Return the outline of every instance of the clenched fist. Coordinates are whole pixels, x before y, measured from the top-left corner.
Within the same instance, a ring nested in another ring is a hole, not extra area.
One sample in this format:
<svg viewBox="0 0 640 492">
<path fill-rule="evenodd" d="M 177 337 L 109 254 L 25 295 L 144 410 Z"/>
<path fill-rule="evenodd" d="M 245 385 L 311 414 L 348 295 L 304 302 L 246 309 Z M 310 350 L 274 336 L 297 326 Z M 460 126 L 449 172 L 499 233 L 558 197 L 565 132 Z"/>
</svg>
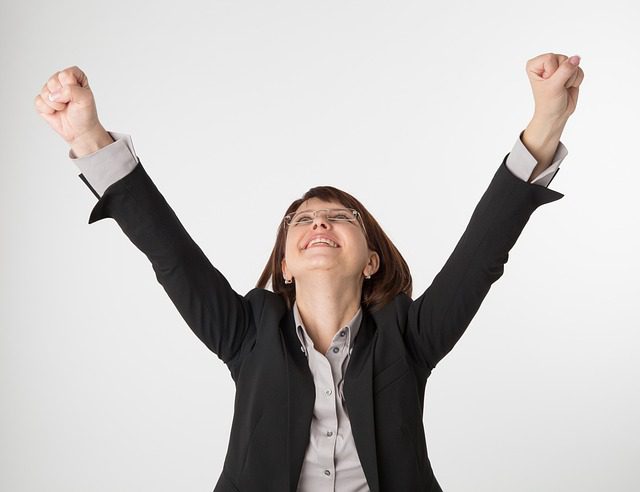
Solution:
<svg viewBox="0 0 640 492">
<path fill-rule="evenodd" d="M 556 153 L 565 124 L 576 109 L 579 87 L 584 77 L 584 72 L 578 65 L 581 57 L 575 55 L 570 58 L 564 55 L 549 53 L 545 53 L 531 59 L 526 64 L 527 75 L 531 84 L 535 101 L 534 115 L 521 137 L 522 143 L 538 162 L 530 175 L 528 182 L 532 181 L 547 169 Z"/>
<path fill-rule="evenodd" d="M 102 126 L 98 118 L 95 102 L 86 74 L 75 65 L 55 73 L 48 79 L 35 99 L 35 107 L 41 117 L 70 145 L 77 158 L 90 153 L 114 141 Z"/>
<path fill-rule="evenodd" d="M 535 104 L 535 114 L 538 119 L 552 121 L 566 121 L 575 110 L 577 103 L 579 87 L 584 77 L 584 71 L 578 66 L 580 58 L 574 55 L 570 58 L 564 55 L 551 53 L 546 53 L 529 60 L 526 65 L 527 75 L 532 87 Z"/>
</svg>

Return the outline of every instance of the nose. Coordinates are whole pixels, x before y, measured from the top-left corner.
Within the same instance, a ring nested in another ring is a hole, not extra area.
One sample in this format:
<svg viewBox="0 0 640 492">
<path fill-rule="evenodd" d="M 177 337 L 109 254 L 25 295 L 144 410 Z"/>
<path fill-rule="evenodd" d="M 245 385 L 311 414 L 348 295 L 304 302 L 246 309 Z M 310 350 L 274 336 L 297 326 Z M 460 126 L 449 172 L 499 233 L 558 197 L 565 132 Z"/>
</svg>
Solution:
<svg viewBox="0 0 640 492">
<path fill-rule="evenodd" d="M 327 228 L 328 228 L 329 221 L 326 217 L 326 213 L 316 213 L 314 218 L 313 221 L 313 229 L 315 230 L 318 224 L 319 225 L 320 225 L 326 229 Z"/>
</svg>

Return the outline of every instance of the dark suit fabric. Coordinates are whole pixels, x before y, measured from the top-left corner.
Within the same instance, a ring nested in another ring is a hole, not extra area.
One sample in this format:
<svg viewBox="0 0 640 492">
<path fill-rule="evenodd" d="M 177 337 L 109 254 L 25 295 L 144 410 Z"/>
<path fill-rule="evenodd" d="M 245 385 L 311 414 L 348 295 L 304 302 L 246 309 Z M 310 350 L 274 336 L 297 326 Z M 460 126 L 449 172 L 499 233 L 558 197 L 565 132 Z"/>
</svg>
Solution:
<svg viewBox="0 0 640 492">
<path fill-rule="evenodd" d="M 243 296 L 234 291 L 224 276 L 213 266 L 182 225 L 139 161 L 133 171 L 108 187 L 91 212 L 89 224 L 108 217 L 114 219 L 131 242 L 149 259 L 156 277 L 194 334 L 227 365 L 236 387 L 233 420 L 227 452 L 214 492 L 295 492 L 308 441 L 315 396 L 314 381 L 296 335 L 292 310 L 288 310 L 282 298 L 268 290 L 255 288 Z M 423 424 L 423 410 L 426 382 L 434 367 L 453 347 L 472 320 L 493 283 L 501 277 L 511 249 L 536 207 L 565 196 L 540 185 L 527 183 L 511 173 L 506 165 L 506 155 L 472 214 L 469 223 L 447 261 L 425 292 L 414 300 L 401 293 L 376 313 L 365 309 L 344 381 L 344 395 L 358 454 L 372 492 L 442 491 L 429 462 Z"/>
</svg>

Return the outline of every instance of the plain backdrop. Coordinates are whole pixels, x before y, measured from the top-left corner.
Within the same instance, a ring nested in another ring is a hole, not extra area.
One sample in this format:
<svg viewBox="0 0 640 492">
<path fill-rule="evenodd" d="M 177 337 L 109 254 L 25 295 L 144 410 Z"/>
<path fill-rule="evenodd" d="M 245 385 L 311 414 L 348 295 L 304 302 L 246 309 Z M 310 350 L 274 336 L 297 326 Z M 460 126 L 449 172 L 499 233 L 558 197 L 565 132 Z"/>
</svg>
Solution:
<svg viewBox="0 0 640 492">
<path fill-rule="evenodd" d="M 495 283 L 465 334 L 428 380 L 424 416 L 429 455 L 437 478 L 446 492 L 640 491 L 636 466 L 640 460 L 639 263 L 638 58 L 640 10 L 637 2 L 527 2 L 307 1 L 57 2 L 1 2 L 0 172 L 1 270 L 0 299 L 0 490 L 15 492 L 40 490 L 74 492 L 211 491 L 222 469 L 233 414 L 234 386 L 226 366 L 194 336 L 156 280 L 150 264 L 110 218 L 87 225 L 96 198 L 79 178 L 65 143 L 36 112 L 33 100 L 52 73 L 76 64 L 88 75 L 102 123 L 108 130 L 130 134 L 141 161 L 188 231 L 238 293 L 253 289 L 273 246 L 276 230 L 288 204 L 314 185 L 332 185 L 354 194 L 374 214 L 411 267 L 415 299 L 427 288 L 455 246 L 497 168 L 533 115 L 534 103 L 525 68 L 527 60 L 543 53 L 580 54 L 585 75 L 577 108 L 561 137 L 569 152 L 550 188 L 566 195 L 560 200 L 537 208 L 510 254 L 503 277 Z"/>
</svg>

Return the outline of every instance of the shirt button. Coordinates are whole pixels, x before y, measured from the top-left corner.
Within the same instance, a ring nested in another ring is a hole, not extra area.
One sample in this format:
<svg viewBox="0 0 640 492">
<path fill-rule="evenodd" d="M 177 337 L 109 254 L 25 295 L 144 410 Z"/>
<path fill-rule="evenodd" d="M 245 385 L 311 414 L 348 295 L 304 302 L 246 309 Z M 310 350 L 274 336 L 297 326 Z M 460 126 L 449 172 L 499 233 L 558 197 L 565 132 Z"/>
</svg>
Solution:
<svg viewBox="0 0 640 492">
<path fill-rule="evenodd" d="M 345 333 L 347 332 L 343 331 L 341 333 L 340 331 L 340 336 L 343 337 L 347 334 Z"/>
<path fill-rule="evenodd" d="M 326 395 L 328 396 L 332 394 L 332 390 L 331 389 L 327 389 L 325 392 Z"/>
<path fill-rule="evenodd" d="M 339 352 L 339 348 L 337 347 L 335 347 L 332 349 L 334 353 L 335 353 Z"/>
<path fill-rule="evenodd" d="M 333 434 L 333 432 L 331 431 L 327 431 L 326 435 L 329 437 L 331 437 Z"/>
<path fill-rule="evenodd" d="M 324 470 L 324 474 L 328 476 L 332 474 L 331 473 L 330 470 Z"/>
</svg>

